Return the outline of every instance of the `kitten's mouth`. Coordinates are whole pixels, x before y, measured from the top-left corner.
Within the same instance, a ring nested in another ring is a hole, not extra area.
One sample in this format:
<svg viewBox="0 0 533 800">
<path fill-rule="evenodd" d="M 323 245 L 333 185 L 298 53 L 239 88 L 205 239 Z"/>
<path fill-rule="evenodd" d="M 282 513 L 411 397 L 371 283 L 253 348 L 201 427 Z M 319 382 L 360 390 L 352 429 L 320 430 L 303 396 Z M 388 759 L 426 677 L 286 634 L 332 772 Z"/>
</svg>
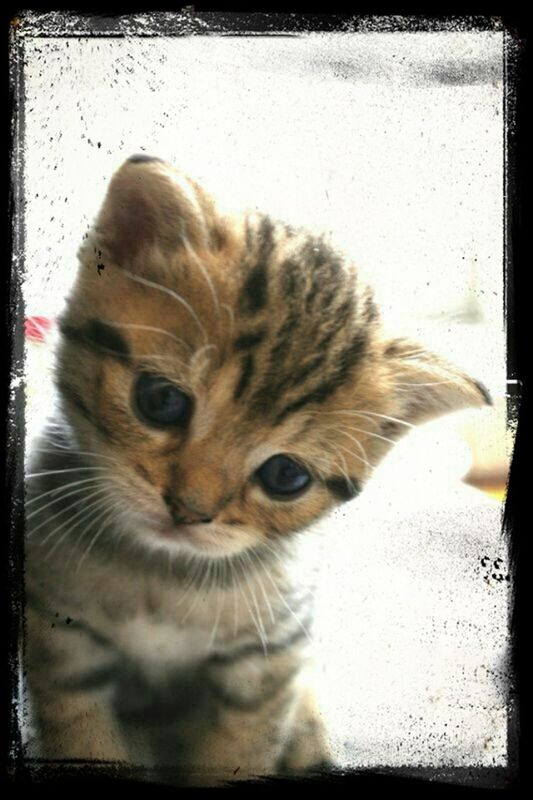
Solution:
<svg viewBox="0 0 533 800">
<path fill-rule="evenodd" d="M 158 525 L 153 528 L 157 536 L 170 541 L 177 541 L 192 540 L 194 536 L 190 526 L 182 525 L 171 525 Z"/>
<path fill-rule="evenodd" d="M 149 537 L 153 544 L 158 543 L 171 549 L 176 548 L 199 554 L 200 553 L 223 557 L 232 552 L 239 551 L 244 547 L 240 537 L 231 532 L 224 526 L 213 526 L 212 524 L 176 525 L 168 521 L 153 518 L 145 521 L 144 531 Z"/>
</svg>

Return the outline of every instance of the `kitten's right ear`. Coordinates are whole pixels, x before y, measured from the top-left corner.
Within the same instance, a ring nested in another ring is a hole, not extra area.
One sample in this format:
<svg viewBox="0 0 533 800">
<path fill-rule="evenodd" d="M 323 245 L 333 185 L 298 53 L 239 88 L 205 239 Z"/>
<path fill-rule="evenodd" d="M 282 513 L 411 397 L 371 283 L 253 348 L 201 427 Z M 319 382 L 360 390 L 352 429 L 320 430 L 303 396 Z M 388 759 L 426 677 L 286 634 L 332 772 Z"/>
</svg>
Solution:
<svg viewBox="0 0 533 800">
<path fill-rule="evenodd" d="M 142 155 L 135 155 L 128 159 L 113 176 L 104 202 L 93 231 L 92 244 L 96 246 L 102 260 L 108 259 L 120 266 L 135 269 L 136 264 L 141 264 L 153 247 L 164 255 L 174 253 L 181 247 L 197 251 L 207 248 L 211 249 L 219 243 L 221 226 L 212 200 L 207 193 L 193 181 L 158 158 Z"/>
</svg>

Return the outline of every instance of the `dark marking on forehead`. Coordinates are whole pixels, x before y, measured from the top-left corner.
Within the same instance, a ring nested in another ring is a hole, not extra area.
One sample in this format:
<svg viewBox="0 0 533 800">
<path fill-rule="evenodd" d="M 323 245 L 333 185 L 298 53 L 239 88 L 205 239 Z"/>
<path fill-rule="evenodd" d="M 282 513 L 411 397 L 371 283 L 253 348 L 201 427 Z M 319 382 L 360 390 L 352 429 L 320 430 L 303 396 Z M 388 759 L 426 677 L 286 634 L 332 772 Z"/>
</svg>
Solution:
<svg viewBox="0 0 533 800">
<path fill-rule="evenodd" d="M 302 273 L 302 265 L 297 263 L 294 259 L 286 259 L 280 268 L 280 272 L 283 291 L 286 296 L 290 298 L 295 297 L 298 293 L 302 291 L 304 281 Z"/>
<path fill-rule="evenodd" d="M 239 302 L 240 309 L 243 313 L 254 314 L 261 310 L 265 307 L 267 300 L 267 267 L 266 263 L 261 261 L 256 264 L 248 275 L 241 291 Z"/>
<path fill-rule="evenodd" d="M 366 352 L 368 345 L 368 333 L 366 329 L 360 329 L 354 337 L 348 347 L 341 351 L 338 360 L 337 381 L 339 386 L 345 382 L 351 371 Z"/>
<path fill-rule="evenodd" d="M 234 392 L 234 400 L 238 400 L 242 395 L 249 384 L 254 371 L 255 365 L 254 358 L 250 353 L 243 356 L 241 363 L 242 367 L 240 377 Z"/>
<path fill-rule="evenodd" d="M 376 319 L 379 315 L 378 307 L 374 301 L 372 295 L 368 293 L 364 306 L 363 316 L 366 322 L 369 323 Z"/>
<path fill-rule="evenodd" d="M 266 339 L 267 332 L 265 328 L 261 328 L 256 330 L 241 334 L 235 341 L 234 348 L 239 351 L 252 349 Z"/>
<path fill-rule="evenodd" d="M 146 163 L 155 162 L 164 163 L 160 158 L 152 156 L 141 154 L 135 154 L 130 157 L 127 160 L 128 163 L 137 164 L 142 163 Z"/>
<path fill-rule="evenodd" d="M 256 252 L 256 261 L 248 273 L 239 296 L 239 307 L 242 312 L 248 314 L 254 314 L 260 311 L 266 306 L 268 298 L 268 263 L 273 247 L 273 234 L 274 226 L 271 220 L 266 216 L 262 218 L 258 229 L 252 237 Z M 251 258 L 253 254 L 248 254 L 247 259 Z"/>
<path fill-rule="evenodd" d="M 347 478 L 344 476 L 334 476 L 324 480 L 325 484 L 330 493 L 337 499 L 343 502 L 349 501 L 354 498 L 360 493 L 361 487 L 356 478 L 351 477 Z"/>
<path fill-rule="evenodd" d="M 130 359 L 130 349 L 125 339 L 113 326 L 93 317 L 81 326 L 74 326 L 61 320 L 59 327 L 61 333 L 67 340 L 97 352 L 98 355 L 105 355 L 127 363 Z"/>
<path fill-rule="evenodd" d="M 315 372 L 327 361 L 328 355 L 327 353 L 322 353 L 309 361 L 298 370 L 295 371 L 285 384 L 288 389 L 299 385 L 304 382 L 307 378 Z"/>
</svg>

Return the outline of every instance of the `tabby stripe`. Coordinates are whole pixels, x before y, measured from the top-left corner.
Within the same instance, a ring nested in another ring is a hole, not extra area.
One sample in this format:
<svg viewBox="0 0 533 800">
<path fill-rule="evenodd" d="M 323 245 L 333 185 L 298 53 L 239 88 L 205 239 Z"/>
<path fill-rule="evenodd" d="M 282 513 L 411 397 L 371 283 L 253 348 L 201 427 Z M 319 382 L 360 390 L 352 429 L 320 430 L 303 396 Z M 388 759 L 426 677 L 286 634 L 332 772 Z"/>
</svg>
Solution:
<svg viewBox="0 0 533 800">
<path fill-rule="evenodd" d="M 378 317 L 379 312 L 376 304 L 373 299 L 373 297 L 369 294 L 365 301 L 364 311 L 363 315 L 366 322 L 369 323 Z"/>
<path fill-rule="evenodd" d="M 76 407 L 83 417 L 92 423 L 96 424 L 93 415 L 80 396 L 77 390 L 69 384 L 62 380 L 58 381 L 58 387 L 62 394 Z"/>
<path fill-rule="evenodd" d="M 296 411 L 310 403 L 321 403 L 343 385 L 349 377 L 351 370 L 366 350 L 368 339 L 367 331 L 360 331 L 355 337 L 350 346 L 341 352 L 338 357 L 335 371 L 329 380 L 315 387 L 305 395 L 295 400 L 278 413 L 275 419 L 275 424 L 279 424 L 287 415 Z"/>
<path fill-rule="evenodd" d="M 94 416 L 80 396 L 77 390 L 64 380 L 59 380 L 57 385 L 61 393 L 79 412 L 85 419 L 93 425 L 95 429 L 99 431 L 103 437 L 109 440 L 114 439 L 108 428 L 99 420 Z"/>
<path fill-rule="evenodd" d="M 263 328 L 262 328 L 252 332 L 242 334 L 235 340 L 234 347 L 237 350 L 247 350 L 252 349 L 259 344 L 265 339 L 267 331 Z"/>
<path fill-rule="evenodd" d="M 242 360 L 242 369 L 240 378 L 234 392 L 234 400 L 239 399 L 249 384 L 254 371 L 255 364 L 254 357 L 250 354 L 246 354 Z"/>
<path fill-rule="evenodd" d="M 296 386 L 302 383 L 321 366 L 322 366 L 328 357 L 327 353 L 318 356 L 312 360 L 300 370 L 294 373 L 293 375 L 287 383 L 287 388 Z"/>
<path fill-rule="evenodd" d="M 130 349 L 125 339 L 113 326 L 93 317 L 87 321 L 85 325 L 76 327 L 66 322 L 60 322 L 60 331 L 65 338 L 72 342 L 96 351 L 100 355 L 107 355 L 123 362 L 130 362 Z"/>
<path fill-rule="evenodd" d="M 73 631 L 81 631 L 91 639 L 94 643 L 104 647 L 114 647 L 113 642 L 95 631 L 85 623 L 68 617 L 65 619 L 54 614 L 40 599 L 35 593 L 30 590 L 26 590 L 26 601 L 36 612 L 47 617 L 57 626 L 64 630 Z M 67 623 L 66 619 L 70 620 Z"/>
<path fill-rule="evenodd" d="M 267 302 L 268 278 L 268 260 L 273 244 L 273 225 L 270 219 L 266 216 L 262 218 L 259 230 L 256 234 L 258 241 L 258 260 L 248 275 L 240 293 L 239 303 L 242 311 L 249 314 L 254 314 L 263 309 Z"/>
<path fill-rule="evenodd" d="M 247 657 L 255 655 L 264 655 L 264 648 L 260 642 L 251 642 L 231 652 L 214 654 L 210 659 L 210 663 L 223 664 L 232 664 Z M 285 639 L 278 642 L 267 642 L 267 651 L 268 655 L 285 651 L 306 636 L 302 628 L 298 628 Z M 303 623 L 306 628 L 312 619 L 308 619 Z"/>
<path fill-rule="evenodd" d="M 55 682 L 55 686 L 60 689 L 74 692 L 81 691 L 89 691 L 102 688 L 115 680 L 120 673 L 117 663 L 114 663 L 101 666 L 76 676 L 72 676 L 64 680 Z"/>
<path fill-rule="evenodd" d="M 293 297 L 301 291 L 302 280 L 301 267 L 298 263 L 291 259 L 287 259 L 280 267 L 280 272 L 282 280 L 282 284 L 283 292 L 289 297 Z"/>
<path fill-rule="evenodd" d="M 361 487 L 356 478 L 350 477 L 348 479 L 342 476 L 334 476 L 324 480 L 327 488 L 336 498 L 344 502 L 354 498 L 361 492 Z"/>
</svg>

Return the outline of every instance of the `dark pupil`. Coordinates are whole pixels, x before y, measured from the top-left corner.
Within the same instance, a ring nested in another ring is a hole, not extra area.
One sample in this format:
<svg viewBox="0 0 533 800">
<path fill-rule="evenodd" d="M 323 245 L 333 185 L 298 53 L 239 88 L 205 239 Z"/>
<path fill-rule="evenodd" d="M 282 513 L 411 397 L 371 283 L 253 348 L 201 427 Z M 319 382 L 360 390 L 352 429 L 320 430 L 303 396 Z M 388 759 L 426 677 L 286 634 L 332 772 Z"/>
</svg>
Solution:
<svg viewBox="0 0 533 800">
<path fill-rule="evenodd" d="M 310 475 L 304 468 L 287 456 L 279 455 L 271 458 L 261 466 L 257 473 L 260 480 L 264 488 L 269 492 L 273 494 L 280 494 L 289 495 L 298 492 L 310 483 Z"/>
<path fill-rule="evenodd" d="M 172 425 L 183 422 L 188 415 L 190 404 L 189 398 L 179 389 L 164 378 L 144 373 L 138 379 L 135 391 L 136 406 L 141 418 L 150 423 L 158 425 Z"/>
</svg>

